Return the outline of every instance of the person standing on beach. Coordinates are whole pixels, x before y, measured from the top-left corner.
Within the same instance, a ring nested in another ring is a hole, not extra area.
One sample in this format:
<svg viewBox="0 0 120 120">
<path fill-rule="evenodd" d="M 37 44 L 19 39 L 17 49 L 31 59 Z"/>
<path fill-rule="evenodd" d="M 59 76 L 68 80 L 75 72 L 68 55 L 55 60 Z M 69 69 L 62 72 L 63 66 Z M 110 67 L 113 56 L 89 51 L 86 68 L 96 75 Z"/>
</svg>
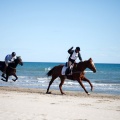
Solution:
<svg viewBox="0 0 120 120">
<path fill-rule="evenodd" d="M 6 72 L 7 66 L 8 68 L 9 63 L 13 63 L 15 58 L 16 54 L 15 52 L 11 52 L 13 53 L 11 54 L 6 55 L 5 60 L 5 65 L 3 71 L 2 77 L 4 77 L 4 75 Z"/>
<path fill-rule="evenodd" d="M 76 59 L 79 58 L 79 59 L 82 63 L 82 58 L 80 52 L 80 47 L 76 47 L 76 49 L 74 51 L 72 46 L 68 51 L 68 52 L 70 55 L 69 59 L 68 60 L 68 68 L 66 70 L 65 75 L 66 75 L 70 74 L 74 65 Z"/>
</svg>

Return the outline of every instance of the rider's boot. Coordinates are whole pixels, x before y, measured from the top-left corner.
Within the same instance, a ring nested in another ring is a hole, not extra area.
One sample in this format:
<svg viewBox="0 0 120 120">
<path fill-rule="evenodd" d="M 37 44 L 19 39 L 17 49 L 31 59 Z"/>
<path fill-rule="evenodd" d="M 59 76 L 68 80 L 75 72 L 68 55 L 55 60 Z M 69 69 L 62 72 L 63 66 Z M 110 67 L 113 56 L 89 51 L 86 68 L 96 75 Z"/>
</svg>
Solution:
<svg viewBox="0 0 120 120">
<path fill-rule="evenodd" d="M 70 68 L 69 66 L 66 70 L 65 75 L 67 76 L 70 72 Z"/>
</svg>

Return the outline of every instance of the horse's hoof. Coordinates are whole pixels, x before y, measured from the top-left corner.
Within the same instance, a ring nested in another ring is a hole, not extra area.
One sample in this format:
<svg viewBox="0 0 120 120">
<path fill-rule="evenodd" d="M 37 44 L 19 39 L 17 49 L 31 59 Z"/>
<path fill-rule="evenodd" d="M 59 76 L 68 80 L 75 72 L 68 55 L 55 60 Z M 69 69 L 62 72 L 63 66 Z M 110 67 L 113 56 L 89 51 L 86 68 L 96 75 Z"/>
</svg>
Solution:
<svg viewBox="0 0 120 120">
<path fill-rule="evenodd" d="M 90 95 L 90 93 L 88 93 L 86 94 Z"/>
<path fill-rule="evenodd" d="M 46 92 L 46 94 L 51 94 L 51 92 Z"/>
<path fill-rule="evenodd" d="M 17 80 L 11 79 L 15 82 Z"/>
<path fill-rule="evenodd" d="M 1 78 L 2 81 L 7 82 L 6 80 L 2 79 Z"/>
<path fill-rule="evenodd" d="M 4 81 L 6 81 L 2 78 L 1 80 Z"/>
<path fill-rule="evenodd" d="M 63 95 L 67 95 L 65 93 L 61 93 Z"/>
<path fill-rule="evenodd" d="M 93 87 L 92 86 L 91 91 L 93 91 Z"/>
</svg>

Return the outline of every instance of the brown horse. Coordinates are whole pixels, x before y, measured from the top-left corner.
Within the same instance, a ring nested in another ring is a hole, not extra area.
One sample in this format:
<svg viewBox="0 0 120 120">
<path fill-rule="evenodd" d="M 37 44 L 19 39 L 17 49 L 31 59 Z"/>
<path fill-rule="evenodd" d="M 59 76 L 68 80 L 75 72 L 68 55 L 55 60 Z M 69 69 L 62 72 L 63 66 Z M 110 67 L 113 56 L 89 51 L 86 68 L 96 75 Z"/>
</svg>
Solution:
<svg viewBox="0 0 120 120">
<path fill-rule="evenodd" d="M 90 59 L 83 62 L 75 63 L 74 67 L 73 68 L 72 75 L 68 75 L 67 78 L 68 79 L 72 80 L 76 81 L 74 80 L 78 81 L 78 82 L 82 87 L 87 94 L 89 95 L 88 91 L 87 91 L 82 82 L 83 81 L 85 81 L 89 83 L 91 87 L 91 91 L 93 90 L 93 86 L 89 80 L 83 75 L 85 74 L 84 71 L 87 67 L 88 68 L 94 72 L 95 74 L 96 70 L 95 66 L 91 57 Z M 50 94 L 52 93 L 48 91 L 50 90 L 49 89 L 54 80 L 58 77 L 59 77 L 61 81 L 59 85 L 59 87 L 61 94 L 65 94 L 62 90 L 62 85 L 63 85 L 66 78 L 66 76 L 61 74 L 61 71 L 63 67 L 63 65 L 59 65 L 54 67 L 47 73 L 48 76 L 52 76 L 52 78 L 50 82 L 49 83 L 49 87 L 48 85 L 47 92 L 45 93 Z"/>
<path fill-rule="evenodd" d="M 8 82 L 8 78 L 9 78 L 9 76 L 13 75 L 15 77 L 15 79 L 12 79 L 15 82 L 18 78 L 16 74 L 16 68 L 19 63 L 22 66 L 23 65 L 22 59 L 20 57 L 17 57 L 14 61 L 13 63 L 9 63 L 9 64 L 6 70 L 6 77 L 5 76 L 2 76 L 3 78 L 1 80 L 5 81 L 5 82 Z M 4 61 L 0 61 L 0 70 L 3 72 L 4 69 L 5 63 Z M 3 79 L 4 78 L 4 79 Z"/>
</svg>

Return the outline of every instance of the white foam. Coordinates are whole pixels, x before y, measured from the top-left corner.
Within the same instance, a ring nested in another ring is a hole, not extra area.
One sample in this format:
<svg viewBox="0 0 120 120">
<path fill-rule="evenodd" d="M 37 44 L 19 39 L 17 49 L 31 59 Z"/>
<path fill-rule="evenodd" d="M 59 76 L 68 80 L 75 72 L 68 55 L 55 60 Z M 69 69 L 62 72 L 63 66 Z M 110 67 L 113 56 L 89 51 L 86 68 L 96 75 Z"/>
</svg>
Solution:
<svg viewBox="0 0 120 120">
<path fill-rule="evenodd" d="M 46 70 L 44 71 L 48 71 L 52 69 L 49 67 L 44 69 Z"/>
</svg>

